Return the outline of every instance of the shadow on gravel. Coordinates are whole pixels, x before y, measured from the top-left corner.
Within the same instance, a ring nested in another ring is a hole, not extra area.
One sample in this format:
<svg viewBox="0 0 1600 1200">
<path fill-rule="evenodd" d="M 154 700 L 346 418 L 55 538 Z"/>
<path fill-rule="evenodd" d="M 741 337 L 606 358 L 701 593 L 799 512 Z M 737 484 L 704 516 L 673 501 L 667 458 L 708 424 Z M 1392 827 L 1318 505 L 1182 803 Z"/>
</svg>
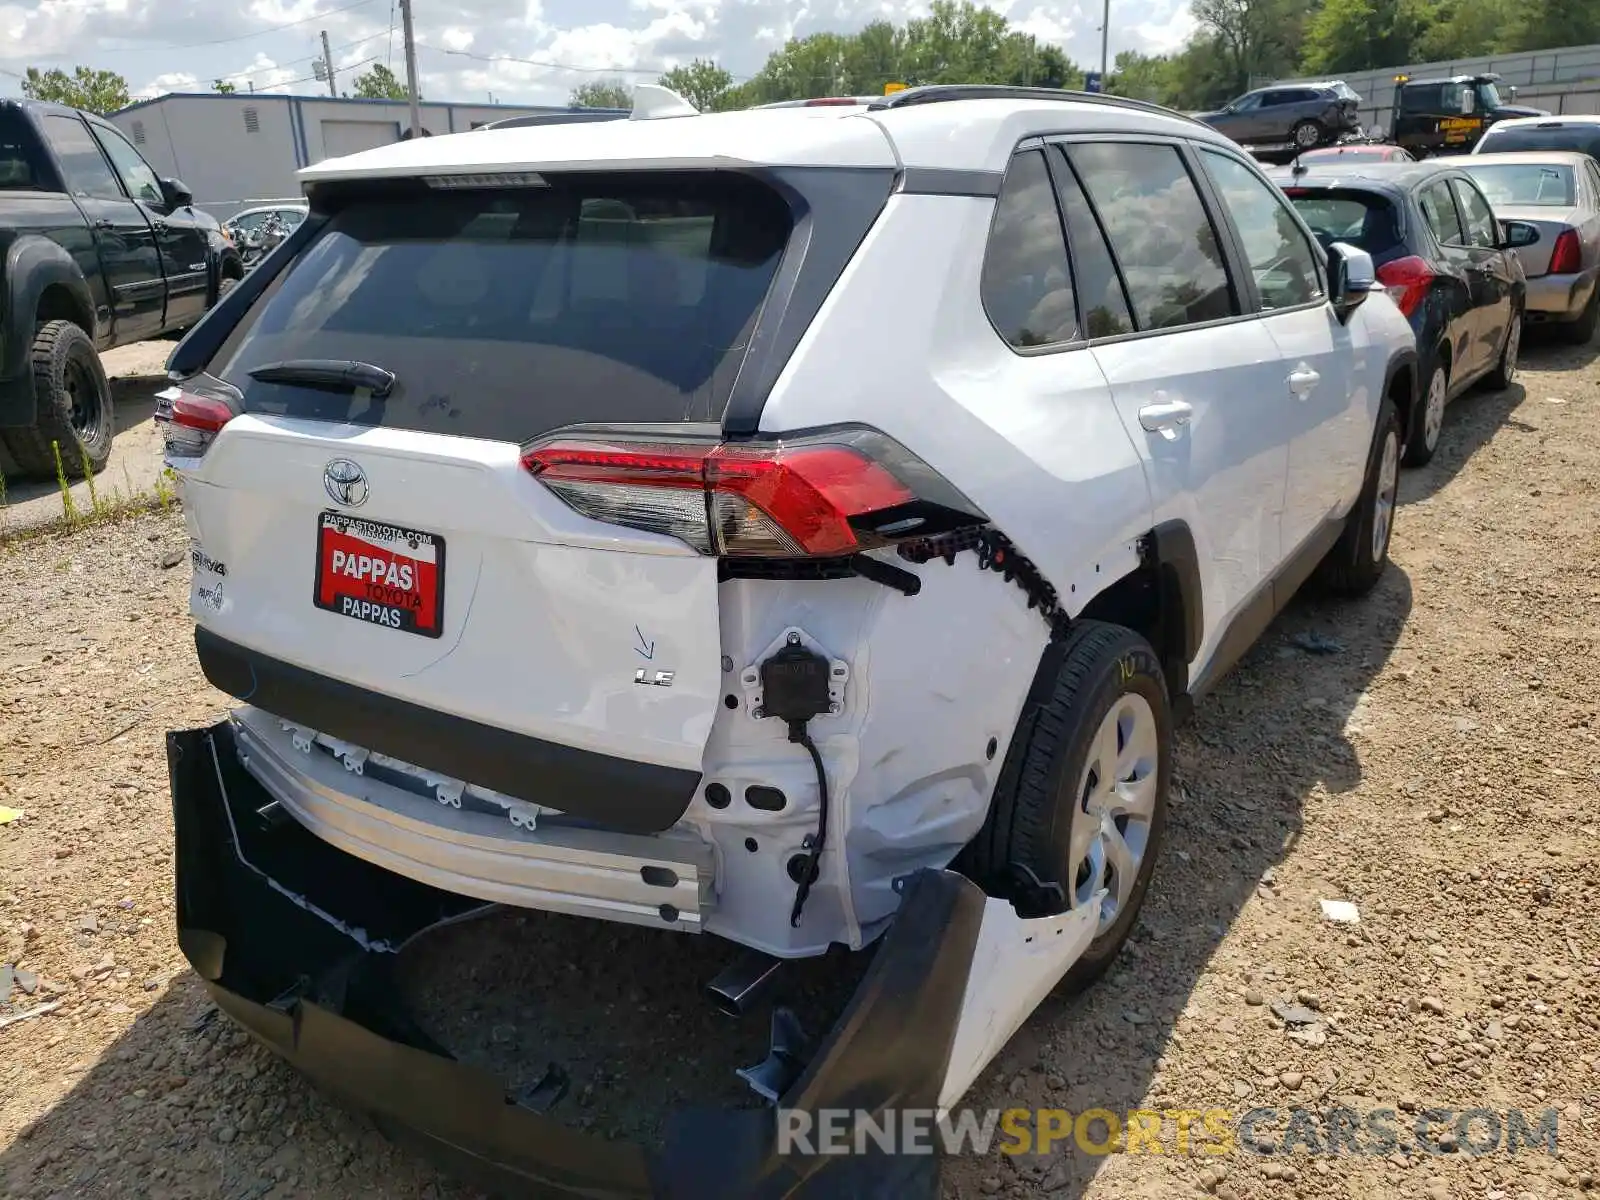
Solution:
<svg viewBox="0 0 1600 1200">
<path fill-rule="evenodd" d="M 1374 594 L 1357 603 L 1319 598 L 1308 589 L 1279 617 L 1247 657 L 1179 732 L 1177 766 L 1165 845 L 1141 919 L 1124 953 L 1104 978 L 1080 998 L 1053 997 L 1044 1002 L 965 1100 L 972 1108 L 1062 1108 L 1074 1115 L 1100 1108 L 1122 1116 L 1135 1109 L 1239 1109 L 1264 1101 L 1237 1097 L 1223 1063 L 1214 1090 L 1203 1095 L 1164 1092 L 1160 1061 L 1198 981 L 1242 908 L 1256 896 L 1308 923 L 1321 920 L 1313 898 L 1279 899 L 1270 889 L 1274 868 L 1292 852 L 1306 822 L 1336 820 L 1343 796 L 1361 781 L 1360 758 L 1348 735 L 1364 720 L 1366 688 L 1393 652 L 1412 607 L 1412 581 L 1393 564 Z M 1081 1197 L 1107 1158 L 1085 1153 L 1068 1141 L 1057 1143 L 1050 1157 L 996 1153 L 947 1164 L 945 1197 L 969 1200 L 992 1194 L 1070 1200 Z M 1286 993 L 1268 947 L 1251 964 L 1268 999 Z M 1163 1137 L 1164 1157 L 1175 1157 L 1175 1125 L 1168 1120 Z M 1338 880 L 1313 883 L 1324 898 L 1342 898 Z"/>
<path fill-rule="evenodd" d="M 1455 400 L 1447 408 L 1440 444 L 1433 460 L 1425 467 L 1402 471 L 1400 503 L 1404 505 L 1429 499 L 1449 483 L 1478 450 L 1504 428 L 1515 434 L 1529 433 L 1534 428 L 1514 415 L 1525 402 L 1560 395 L 1560 382 L 1549 380 L 1530 381 L 1523 372 L 1510 389 L 1495 392 L 1477 386 Z M 1548 329 L 1530 330 L 1524 345 L 1522 367 L 1543 371 L 1579 371 L 1600 359 L 1600 337 L 1581 348 L 1561 343 Z"/>
<path fill-rule="evenodd" d="M 1337 819 L 1341 797 L 1360 781 L 1360 762 L 1347 734 L 1362 721 L 1366 687 L 1392 652 L 1412 606 L 1411 581 L 1393 566 L 1375 593 L 1362 603 L 1299 598 L 1181 732 L 1166 844 L 1143 916 L 1123 958 L 1085 997 L 1047 999 L 966 1098 L 972 1108 L 1046 1107 L 1127 1113 L 1154 1092 L 1161 1107 L 1200 1108 L 1241 1104 L 1232 1094 L 1162 1096 L 1159 1059 L 1219 941 L 1296 842 L 1305 821 Z M 548 915 L 505 911 L 432 934 L 402 957 L 401 985 L 420 1023 L 458 1056 L 518 1086 L 532 1083 L 555 1061 L 567 1072 L 571 1089 L 550 1115 L 574 1126 L 633 1140 L 654 1141 L 662 1109 L 687 1103 L 748 1104 L 755 1101 L 733 1070 L 758 1061 L 766 1051 L 769 1008 L 735 1020 L 713 1011 L 700 990 L 734 951 L 720 941 Z M 291 1197 L 379 1197 L 465 1200 L 476 1195 L 385 1140 L 367 1121 L 318 1093 L 214 1010 L 193 975 L 185 971 L 142 1018 L 86 1070 L 68 1095 L 0 1155 L 0 1195 L 25 1200 L 106 1196 L 287 1200 Z M 948 1162 L 944 1195 L 1081 1196 L 1104 1160 L 1060 1145 L 1049 1159 L 1000 1155 Z M 814 1036 L 822 1034 L 866 965 L 863 957 L 795 964 L 788 997 Z M 8 1030 L 19 1058 L 54 1037 L 82 1037 L 60 1013 Z M 1270 950 L 1263 950 L 1259 987 L 1275 995 Z M 1312 902 L 1295 898 L 1299 919 L 1319 920 Z M 1337 880 L 1327 880 L 1322 895 L 1340 896 Z"/>
</svg>

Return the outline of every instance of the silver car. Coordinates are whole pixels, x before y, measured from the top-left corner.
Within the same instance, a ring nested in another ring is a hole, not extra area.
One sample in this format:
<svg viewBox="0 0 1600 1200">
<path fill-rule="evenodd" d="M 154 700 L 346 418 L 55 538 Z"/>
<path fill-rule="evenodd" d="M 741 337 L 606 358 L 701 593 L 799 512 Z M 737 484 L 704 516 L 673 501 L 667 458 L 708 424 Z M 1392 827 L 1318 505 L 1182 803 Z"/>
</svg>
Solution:
<svg viewBox="0 0 1600 1200">
<path fill-rule="evenodd" d="M 1500 220 L 1520 220 L 1536 225 L 1541 235 L 1536 243 L 1516 249 L 1527 277 L 1526 318 L 1556 325 L 1567 339 L 1580 345 L 1591 341 L 1600 322 L 1600 166 L 1587 154 L 1562 151 L 1528 151 L 1479 154 L 1458 159 L 1459 165 L 1477 181 Z"/>
</svg>

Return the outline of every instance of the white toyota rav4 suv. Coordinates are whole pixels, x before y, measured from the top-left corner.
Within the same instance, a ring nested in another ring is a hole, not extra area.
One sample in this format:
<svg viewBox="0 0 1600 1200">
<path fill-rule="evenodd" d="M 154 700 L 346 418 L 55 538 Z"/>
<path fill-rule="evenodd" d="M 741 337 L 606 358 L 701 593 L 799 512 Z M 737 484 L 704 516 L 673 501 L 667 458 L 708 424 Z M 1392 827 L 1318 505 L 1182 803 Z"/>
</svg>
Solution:
<svg viewBox="0 0 1600 1200">
<path fill-rule="evenodd" d="M 731 964 L 712 990 L 743 1011 L 781 960 L 873 946 L 877 954 L 841 1021 L 808 1052 L 778 1009 L 771 1057 L 746 1075 L 786 1119 L 797 1111 L 951 1106 L 1048 991 L 1095 978 L 1129 935 L 1161 846 L 1175 717 L 1218 680 L 1316 568 L 1338 592 L 1364 593 L 1384 571 L 1416 364 L 1411 331 L 1358 249 L 1321 246 L 1245 153 L 1206 126 L 1146 104 L 1086 94 L 949 85 L 884 98 L 704 116 L 651 90 L 630 119 L 425 138 L 316 165 L 303 173 L 311 214 L 176 350 L 160 415 L 191 535 L 197 652 L 206 677 L 241 703 L 224 724 L 170 735 L 182 945 L 222 1006 L 305 1070 L 440 1149 L 570 1195 L 917 1195 L 933 1169 L 895 1155 L 785 1158 L 772 1108 L 692 1122 L 648 1150 L 565 1129 L 551 1111 L 560 1081 L 514 1103 L 400 1016 L 381 972 L 411 938 L 494 903 L 640 924 L 727 939 Z"/>
</svg>

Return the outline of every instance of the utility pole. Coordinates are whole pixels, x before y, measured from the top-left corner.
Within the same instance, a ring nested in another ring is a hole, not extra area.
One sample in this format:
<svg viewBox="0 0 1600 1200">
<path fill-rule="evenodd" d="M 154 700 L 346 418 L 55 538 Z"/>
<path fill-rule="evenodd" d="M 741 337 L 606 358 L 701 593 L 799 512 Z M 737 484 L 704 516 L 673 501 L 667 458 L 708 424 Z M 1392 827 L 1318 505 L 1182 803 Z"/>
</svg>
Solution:
<svg viewBox="0 0 1600 1200">
<path fill-rule="evenodd" d="M 1108 59 L 1110 0 L 1104 0 L 1102 24 L 1101 29 L 1102 36 L 1101 57 L 1101 87 L 1105 88 L 1108 75 L 1109 64 Z"/>
<path fill-rule="evenodd" d="M 337 99 L 338 94 L 336 85 L 334 67 L 329 44 L 328 33 L 324 30 L 321 34 L 325 72 L 330 90 L 330 95 Z"/>
<path fill-rule="evenodd" d="M 403 21 L 403 34 L 411 131 L 412 138 L 422 137 L 416 58 L 411 0 L 399 0 Z"/>
</svg>

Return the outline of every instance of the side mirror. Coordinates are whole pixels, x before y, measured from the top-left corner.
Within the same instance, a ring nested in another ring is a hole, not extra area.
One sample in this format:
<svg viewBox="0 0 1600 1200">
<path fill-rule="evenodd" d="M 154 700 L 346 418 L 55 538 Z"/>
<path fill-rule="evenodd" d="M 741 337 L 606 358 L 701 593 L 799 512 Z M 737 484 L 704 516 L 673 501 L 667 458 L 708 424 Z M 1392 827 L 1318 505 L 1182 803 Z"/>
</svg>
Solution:
<svg viewBox="0 0 1600 1200">
<path fill-rule="evenodd" d="M 173 178 L 162 178 L 159 182 L 164 201 L 168 207 L 173 209 L 187 207 L 193 204 L 193 192 L 180 180 Z"/>
<path fill-rule="evenodd" d="M 1516 220 L 1501 221 L 1502 235 L 1500 249 L 1515 249 L 1533 245 L 1540 240 L 1541 234 L 1537 226 L 1529 222 Z"/>
<path fill-rule="evenodd" d="M 1329 287 L 1329 300 L 1341 323 L 1348 321 L 1349 317 L 1365 300 L 1376 285 L 1375 267 L 1369 253 L 1347 243 L 1335 242 L 1328 247 Z"/>
</svg>

